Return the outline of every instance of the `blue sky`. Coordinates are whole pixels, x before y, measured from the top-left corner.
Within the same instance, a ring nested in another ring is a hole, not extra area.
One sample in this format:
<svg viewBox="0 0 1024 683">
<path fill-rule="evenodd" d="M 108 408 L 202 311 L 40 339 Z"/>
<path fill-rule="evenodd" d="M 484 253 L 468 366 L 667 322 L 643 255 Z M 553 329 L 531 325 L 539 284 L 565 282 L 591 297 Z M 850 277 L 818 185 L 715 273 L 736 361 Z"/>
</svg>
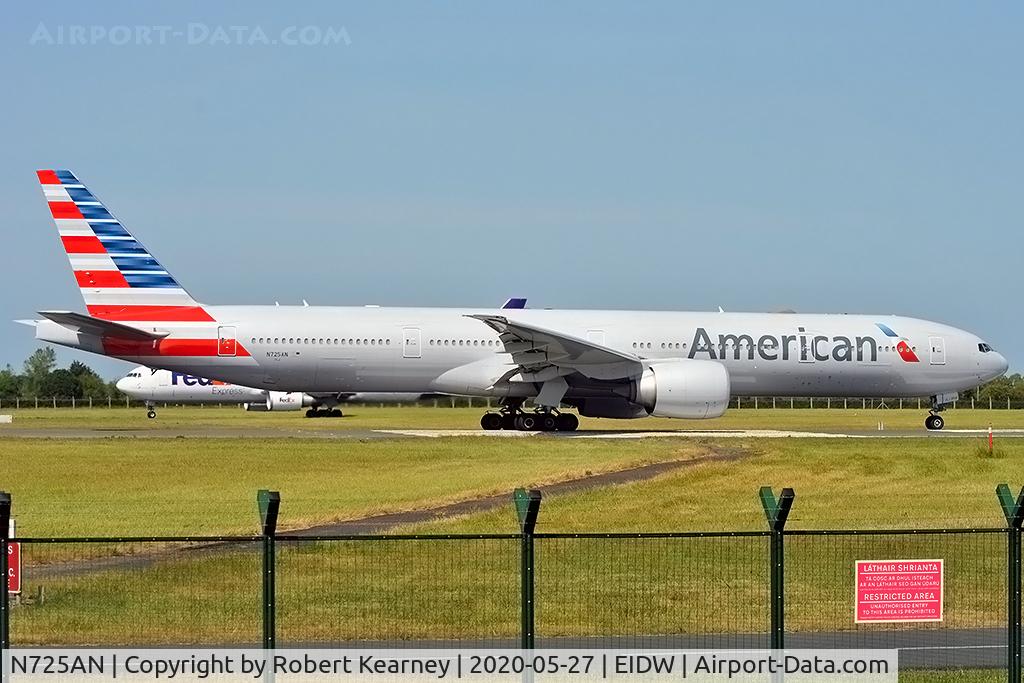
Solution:
<svg viewBox="0 0 1024 683">
<path fill-rule="evenodd" d="M 32 172 L 37 168 L 70 167 L 200 300 L 211 302 L 487 306 L 521 294 L 534 306 L 899 313 L 939 320 L 978 332 L 1024 370 L 1020 289 L 1024 93 L 1018 75 L 1024 60 L 1024 5 L 1017 3 L 556 3 L 178 3 L 154 7 L 138 3 L 83 4 L 58 1 L 10 6 L 0 29 L 4 90 L 0 195 L 7 209 L 0 263 L 0 321 L 31 317 L 40 308 L 83 308 Z M 0 362 L 17 366 L 36 347 L 28 328 L 0 322 Z M 289 26 L 344 29 L 348 43 L 276 46 Z M 163 27 L 185 34 L 161 44 L 115 44 L 115 27 Z M 57 44 L 73 25 L 108 34 L 83 45 Z M 64 350 L 61 361 L 83 358 L 109 376 L 124 365 Z M 230 36 L 226 44 L 211 37 L 219 26 Z"/>
</svg>

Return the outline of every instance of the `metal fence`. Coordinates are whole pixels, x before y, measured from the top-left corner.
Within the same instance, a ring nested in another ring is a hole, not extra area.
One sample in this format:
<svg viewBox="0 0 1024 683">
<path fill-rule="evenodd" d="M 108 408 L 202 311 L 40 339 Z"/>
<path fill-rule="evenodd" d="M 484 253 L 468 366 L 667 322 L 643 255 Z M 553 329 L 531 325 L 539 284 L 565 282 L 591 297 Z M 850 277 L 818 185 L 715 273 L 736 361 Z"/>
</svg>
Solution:
<svg viewBox="0 0 1024 683">
<path fill-rule="evenodd" d="M 763 532 L 584 534 L 536 533 L 540 492 L 516 491 L 521 533 L 460 535 L 308 535 L 277 532 L 278 496 L 261 491 L 261 535 L 239 537 L 81 538 L 19 538 L 24 585 L 22 594 L 1 605 L 0 630 L 3 646 L 210 646 L 425 647 L 457 645 L 479 647 L 774 648 L 897 648 L 904 670 L 982 670 L 1020 682 L 1021 626 L 1021 521 L 1024 516 L 1024 489 L 1016 499 L 1001 485 L 999 498 L 1008 523 L 1002 528 L 859 531 L 785 530 L 793 495 L 787 489 L 779 499 L 766 488 L 761 493 L 769 528 Z M 856 623 L 857 561 L 934 560 L 944 560 L 943 620 L 924 623 Z M 0 529 L 10 511 L 9 497 L 0 496 Z M 0 569 L 6 571 L 7 552 L 1 552 Z M 10 541 L 0 537 L 0 552 Z"/>
</svg>

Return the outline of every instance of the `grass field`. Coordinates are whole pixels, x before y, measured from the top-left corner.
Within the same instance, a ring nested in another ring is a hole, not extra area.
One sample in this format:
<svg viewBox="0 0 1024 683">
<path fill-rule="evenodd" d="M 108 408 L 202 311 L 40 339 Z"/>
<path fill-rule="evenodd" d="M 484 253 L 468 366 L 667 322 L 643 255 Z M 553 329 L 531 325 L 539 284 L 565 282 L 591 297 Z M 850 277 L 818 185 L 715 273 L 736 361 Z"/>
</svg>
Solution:
<svg viewBox="0 0 1024 683">
<path fill-rule="evenodd" d="M 540 528 L 549 531 L 635 531 L 762 530 L 764 523 L 755 493 L 761 485 L 794 487 L 799 495 L 791 520 L 792 528 L 996 526 L 1002 521 L 992 490 L 998 482 L 1019 483 L 1024 440 L 1004 438 L 992 458 L 987 456 L 978 439 L 676 439 L 604 440 L 447 438 L 378 440 L 149 438 L 81 440 L 15 439 L 0 441 L 5 458 L 0 487 L 13 493 L 22 535 L 129 535 L 251 533 L 256 530 L 254 495 L 259 488 L 275 488 L 283 493 L 282 526 L 289 529 L 386 512 L 416 509 L 646 463 L 685 459 L 716 452 L 738 456 L 738 461 L 708 463 L 661 476 L 656 480 L 551 499 L 543 505 Z M 501 511 L 427 526 L 430 531 L 514 532 L 515 518 Z"/>
<path fill-rule="evenodd" d="M 789 522 L 789 529 L 942 528 L 972 526 L 1001 526 L 1005 523 L 993 490 L 998 482 L 1023 485 L 1024 439 L 1003 439 L 992 457 L 973 439 L 886 439 L 745 439 L 726 441 L 702 440 L 706 448 L 723 448 L 750 456 L 734 462 L 712 462 L 662 475 L 656 479 L 554 498 L 542 502 L 538 531 L 561 532 L 614 531 L 618 532 L 763 530 L 766 524 L 756 494 L 759 486 L 794 487 L 797 497 Z M 443 533 L 515 531 L 515 520 L 496 512 L 416 526 L 416 530 Z"/>
<path fill-rule="evenodd" d="M 338 419 L 306 419 L 301 412 L 267 413 L 248 413 L 237 407 L 171 407 L 158 409 L 158 419 L 147 419 L 143 408 L 96 408 L 90 409 L 48 408 L 13 410 L 4 407 L 0 412 L 14 415 L 14 426 L 18 428 L 46 429 L 50 428 L 162 430 L 209 426 L 266 429 L 290 428 L 320 430 L 371 429 L 477 429 L 485 408 L 434 408 L 425 406 L 385 407 L 352 405 L 344 407 L 346 417 Z M 766 429 L 818 431 L 830 429 L 864 431 L 877 430 L 880 422 L 888 429 L 914 429 L 926 433 L 922 423 L 928 411 L 912 409 L 786 409 L 730 410 L 721 418 L 710 420 L 677 420 L 662 418 L 648 418 L 633 420 L 581 418 L 581 430 L 653 430 Z M 944 412 L 948 429 L 1024 428 L 1024 410 L 981 410 L 959 409 Z"/>
<path fill-rule="evenodd" d="M 993 490 L 996 483 L 1023 484 L 1024 440 L 1001 439 L 994 458 L 986 456 L 977 437 L 946 439 L 645 439 L 637 440 L 491 439 L 332 440 L 294 438 L 0 439 L 4 465 L 0 488 L 13 491 L 22 535 L 96 535 L 255 532 L 255 489 L 269 487 L 283 492 L 282 524 L 290 528 L 390 511 L 414 509 L 644 463 L 727 453 L 735 460 L 699 464 L 644 481 L 544 499 L 539 532 L 761 530 L 766 527 L 755 492 L 760 485 L 791 486 L 798 492 L 790 528 L 1002 526 Z M 429 639 L 510 639 L 518 633 L 518 541 L 481 539 L 467 541 L 279 542 L 278 623 L 280 642 Z M 767 629 L 767 547 L 764 538 L 620 540 L 551 539 L 538 541 L 538 633 L 543 637 L 636 637 L 676 633 L 752 634 Z M 27 576 L 27 595 L 44 586 L 46 599 L 17 606 L 11 626 L 14 644 L 257 643 L 259 636 L 259 547 L 176 552 L 142 543 L 113 543 L 96 546 L 25 547 L 28 565 L 127 556 L 140 562 L 103 570 Z M 791 538 L 788 543 L 787 622 L 790 631 L 855 631 L 850 613 L 852 560 L 942 556 L 950 563 L 944 628 L 997 628 L 1005 621 L 1005 537 L 992 534 L 967 537 L 948 536 Z M 14 424 L 36 428 L 163 428 L 200 425 L 318 429 L 473 427 L 478 409 L 364 408 L 341 420 L 304 420 L 295 414 L 267 415 L 208 409 L 167 409 L 155 422 L 124 410 L 22 411 Z M 884 413 L 887 428 L 916 428 L 917 411 L 744 410 L 731 412 L 716 428 L 849 429 L 853 418 L 870 431 Z M 517 524 L 510 504 L 508 509 L 408 527 L 415 533 L 514 532 Z M 960 411 L 947 413 L 948 426 L 1022 426 L 1017 412 Z M 905 673 L 903 681 L 989 681 L 1004 674 L 985 672 Z M 712 424 L 644 420 L 642 424 L 599 421 L 596 428 L 707 428 Z M 899 627 L 877 627 L 895 636 Z"/>
<path fill-rule="evenodd" d="M 983 671 L 955 671 L 951 672 L 937 671 L 909 671 L 901 672 L 899 679 L 900 683 L 1001 683 L 1007 680 L 1006 672 L 1002 670 L 995 670 Z"/>
<path fill-rule="evenodd" d="M 519 485 L 537 485 L 650 462 L 689 458 L 703 451 L 699 444 L 636 441 L 611 447 L 597 440 L 569 445 L 529 439 L 326 440 L 277 439 L 13 439 L 0 441 L 4 461 L 0 489 L 12 492 L 20 536 L 96 536 L 258 533 L 255 491 L 264 487 L 282 492 L 281 525 L 285 530 L 380 513 L 422 508 L 511 490 Z"/>
</svg>

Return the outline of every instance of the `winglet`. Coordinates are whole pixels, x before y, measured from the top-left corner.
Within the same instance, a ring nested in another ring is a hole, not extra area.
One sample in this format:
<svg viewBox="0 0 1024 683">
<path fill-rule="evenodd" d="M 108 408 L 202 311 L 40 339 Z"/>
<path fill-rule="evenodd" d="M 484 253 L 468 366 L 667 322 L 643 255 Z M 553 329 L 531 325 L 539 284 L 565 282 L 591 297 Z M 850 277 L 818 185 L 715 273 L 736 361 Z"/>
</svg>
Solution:
<svg viewBox="0 0 1024 683">
<path fill-rule="evenodd" d="M 527 298 L 509 298 L 500 308 L 504 310 L 513 309 L 526 309 Z"/>
</svg>

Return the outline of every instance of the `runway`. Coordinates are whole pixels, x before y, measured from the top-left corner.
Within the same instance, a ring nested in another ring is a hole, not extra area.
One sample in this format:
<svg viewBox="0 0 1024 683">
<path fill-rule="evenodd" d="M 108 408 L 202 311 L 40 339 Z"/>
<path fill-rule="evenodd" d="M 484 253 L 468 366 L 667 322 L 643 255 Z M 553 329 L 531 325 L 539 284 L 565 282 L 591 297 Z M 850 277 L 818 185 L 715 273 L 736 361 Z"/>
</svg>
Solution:
<svg viewBox="0 0 1024 683">
<path fill-rule="evenodd" d="M 377 429 L 361 428 L 339 429 L 306 429 L 299 427 L 271 427 L 249 426 L 244 428 L 220 426 L 133 428 L 41 428 L 23 427 L 16 425 L 0 425 L 0 439 L 164 439 L 187 438 L 242 439 L 307 439 L 344 440 L 481 437 L 486 438 L 539 438 L 629 440 L 655 438 L 700 439 L 879 439 L 906 438 L 953 439 L 987 439 L 988 430 L 976 429 L 945 430 L 932 433 L 923 429 L 901 430 L 829 430 L 817 431 L 754 429 L 749 430 L 733 429 L 707 430 L 688 429 L 666 430 L 584 430 L 573 432 L 486 431 L 479 429 Z M 1024 429 L 999 429 L 992 431 L 996 438 L 1024 438 Z"/>
</svg>

